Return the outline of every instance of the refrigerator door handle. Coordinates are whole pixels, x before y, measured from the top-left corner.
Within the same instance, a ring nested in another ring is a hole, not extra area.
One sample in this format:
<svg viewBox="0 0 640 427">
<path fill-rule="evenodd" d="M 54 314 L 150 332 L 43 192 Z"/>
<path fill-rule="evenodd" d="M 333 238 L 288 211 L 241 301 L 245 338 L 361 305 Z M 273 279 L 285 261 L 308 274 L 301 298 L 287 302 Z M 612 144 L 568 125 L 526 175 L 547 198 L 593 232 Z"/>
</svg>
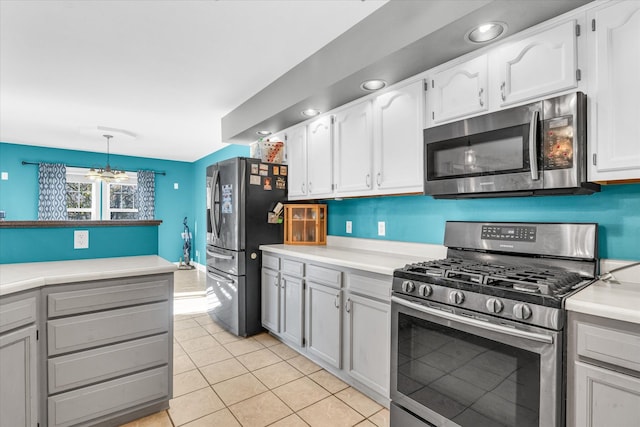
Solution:
<svg viewBox="0 0 640 427">
<path fill-rule="evenodd" d="M 213 179 L 212 191 L 211 200 L 212 205 L 210 213 L 211 216 L 212 230 L 216 238 L 220 238 L 221 224 L 220 218 L 221 206 L 221 192 L 220 171 L 216 169 Z M 215 199 L 217 194 L 217 200 Z"/>
<path fill-rule="evenodd" d="M 233 280 L 228 279 L 222 276 L 212 273 L 209 271 L 207 271 L 207 276 L 214 280 L 225 283 L 230 284 L 235 283 L 235 281 Z"/>
<path fill-rule="evenodd" d="M 234 258 L 234 256 L 232 255 L 228 255 L 220 254 L 207 250 L 207 255 L 211 256 L 211 257 L 220 259 L 229 260 L 233 260 Z"/>
</svg>

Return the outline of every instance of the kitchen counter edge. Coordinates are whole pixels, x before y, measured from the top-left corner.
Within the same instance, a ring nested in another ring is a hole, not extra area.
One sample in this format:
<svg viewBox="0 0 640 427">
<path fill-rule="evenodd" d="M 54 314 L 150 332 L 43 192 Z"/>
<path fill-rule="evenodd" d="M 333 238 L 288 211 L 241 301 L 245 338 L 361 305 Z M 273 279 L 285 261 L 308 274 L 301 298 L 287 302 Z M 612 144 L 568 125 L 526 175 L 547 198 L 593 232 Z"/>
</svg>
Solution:
<svg viewBox="0 0 640 427">
<path fill-rule="evenodd" d="M 614 283 L 609 283 L 602 281 L 598 281 L 572 296 L 566 300 L 566 309 L 570 311 L 633 323 L 640 325 L 640 284 L 628 282 Z"/>
<path fill-rule="evenodd" d="M 7 264 L 0 264 L 0 297 L 40 287 L 63 284 L 125 277 L 167 273 L 177 271 L 177 266 L 157 255 L 138 256 L 57 261 Z"/>
<path fill-rule="evenodd" d="M 395 269 L 403 267 L 409 263 L 419 262 L 427 260 L 424 256 L 413 256 L 404 254 L 366 250 L 343 247 L 321 246 L 302 246 L 279 244 L 273 245 L 262 245 L 259 247 L 262 251 L 287 256 L 304 259 L 304 260 L 370 272 L 388 276 L 392 276 Z M 432 259 L 438 257 L 435 253 Z"/>
</svg>

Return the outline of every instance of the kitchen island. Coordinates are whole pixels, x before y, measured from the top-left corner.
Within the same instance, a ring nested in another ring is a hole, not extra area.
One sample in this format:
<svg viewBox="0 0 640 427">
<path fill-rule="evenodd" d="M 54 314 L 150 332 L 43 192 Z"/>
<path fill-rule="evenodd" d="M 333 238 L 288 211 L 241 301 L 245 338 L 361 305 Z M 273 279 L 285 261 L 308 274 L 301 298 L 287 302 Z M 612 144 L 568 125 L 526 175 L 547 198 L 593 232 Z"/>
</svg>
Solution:
<svg viewBox="0 0 640 427">
<path fill-rule="evenodd" d="M 0 404 L 1 408 L 0 424 L 22 426 L 117 425 L 167 408 L 172 391 L 173 293 L 173 274 L 176 266 L 157 256 L 143 256 L 0 265 Z"/>
</svg>

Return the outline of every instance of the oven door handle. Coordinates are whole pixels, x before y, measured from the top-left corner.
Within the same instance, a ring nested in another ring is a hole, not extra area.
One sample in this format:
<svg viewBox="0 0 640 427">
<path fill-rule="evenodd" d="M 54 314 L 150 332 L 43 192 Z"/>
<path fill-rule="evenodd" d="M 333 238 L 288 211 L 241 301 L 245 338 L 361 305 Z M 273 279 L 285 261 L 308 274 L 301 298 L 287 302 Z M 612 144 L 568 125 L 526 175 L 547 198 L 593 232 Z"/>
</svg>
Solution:
<svg viewBox="0 0 640 427">
<path fill-rule="evenodd" d="M 420 312 L 471 326 L 480 328 L 486 330 L 502 333 L 513 336 L 549 344 L 553 344 L 553 336 L 547 335 L 519 330 L 474 319 L 468 318 L 444 311 L 431 308 L 396 297 L 392 295 L 391 301 L 400 305 L 416 310 Z"/>
</svg>

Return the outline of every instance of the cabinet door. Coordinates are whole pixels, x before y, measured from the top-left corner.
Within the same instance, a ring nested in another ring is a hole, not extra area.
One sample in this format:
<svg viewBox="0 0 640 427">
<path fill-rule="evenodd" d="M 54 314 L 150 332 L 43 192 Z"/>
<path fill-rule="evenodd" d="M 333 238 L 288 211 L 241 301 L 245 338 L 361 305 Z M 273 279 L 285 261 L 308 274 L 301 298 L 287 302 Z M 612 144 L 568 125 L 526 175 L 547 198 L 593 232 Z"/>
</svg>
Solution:
<svg viewBox="0 0 640 427">
<path fill-rule="evenodd" d="M 274 333 L 278 334 L 280 331 L 279 315 L 280 309 L 280 292 L 279 273 L 269 269 L 263 268 L 261 276 L 261 317 L 262 325 Z"/>
<path fill-rule="evenodd" d="M 432 119 L 434 123 L 439 123 L 488 110 L 487 95 L 487 56 L 483 55 L 436 74 L 432 78 Z"/>
<path fill-rule="evenodd" d="M 332 196 L 333 190 L 332 186 L 333 182 L 332 177 L 332 135 L 331 116 L 325 116 L 308 124 L 307 156 L 308 161 L 307 190 L 307 195 L 311 198 L 315 198 L 328 197 Z"/>
<path fill-rule="evenodd" d="M 335 367 L 341 369 L 341 347 L 342 339 L 341 332 L 342 328 L 341 303 L 341 290 L 332 288 L 309 281 L 308 280 L 306 297 L 307 307 L 307 348 L 309 352 Z"/>
<path fill-rule="evenodd" d="M 374 100 L 374 155 L 375 159 L 374 180 L 377 189 L 376 194 L 382 194 L 396 192 L 423 192 L 423 140 L 424 118 L 424 81 L 420 80 L 404 87 L 384 93 Z"/>
<path fill-rule="evenodd" d="M 350 293 L 345 304 L 345 311 L 347 315 L 347 355 L 346 368 L 352 377 L 384 396 L 389 398 L 390 370 L 390 305 Z"/>
<path fill-rule="evenodd" d="M 576 22 L 572 20 L 563 24 L 514 43 L 508 43 L 496 50 L 491 56 L 492 60 L 499 68 L 499 81 L 495 83 L 499 90 L 499 103 L 501 107 L 568 89 L 577 87 L 576 71 L 577 67 L 576 38 Z"/>
<path fill-rule="evenodd" d="M 286 133 L 286 141 L 288 165 L 288 195 L 289 199 L 304 198 L 307 194 L 307 127 L 304 125 L 289 129 Z"/>
<path fill-rule="evenodd" d="M 36 326 L 32 325 L 0 336 L 0 426 L 35 427 L 38 423 L 38 417 L 37 358 Z"/>
<path fill-rule="evenodd" d="M 373 161 L 372 128 L 372 103 L 368 101 L 337 112 L 334 119 L 334 133 L 335 161 L 336 195 L 360 195 L 372 191 L 372 165 Z"/>
<path fill-rule="evenodd" d="M 575 383 L 576 391 L 575 412 L 576 426 L 585 427 L 636 427 L 640 418 L 640 379 L 598 367 L 575 361 Z"/>
<path fill-rule="evenodd" d="M 591 125 L 589 142 L 591 154 L 589 179 L 593 181 L 640 179 L 640 104 L 638 100 L 638 80 L 640 73 L 640 1 L 626 1 L 609 5 L 592 12 L 588 17 L 590 22 L 594 21 L 595 31 L 588 31 L 588 43 L 590 50 L 588 83 L 590 99 L 590 121 Z"/>
<path fill-rule="evenodd" d="M 283 337 L 300 346 L 303 346 L 303 334 L 304 314 L 303 297 L 304 293 L 303 286 L 303 279 L 289 276 L 282 276 L 281 283 L 281 310 L 280 314 L 281 322 L 281 333 Z"/>
</svg>

